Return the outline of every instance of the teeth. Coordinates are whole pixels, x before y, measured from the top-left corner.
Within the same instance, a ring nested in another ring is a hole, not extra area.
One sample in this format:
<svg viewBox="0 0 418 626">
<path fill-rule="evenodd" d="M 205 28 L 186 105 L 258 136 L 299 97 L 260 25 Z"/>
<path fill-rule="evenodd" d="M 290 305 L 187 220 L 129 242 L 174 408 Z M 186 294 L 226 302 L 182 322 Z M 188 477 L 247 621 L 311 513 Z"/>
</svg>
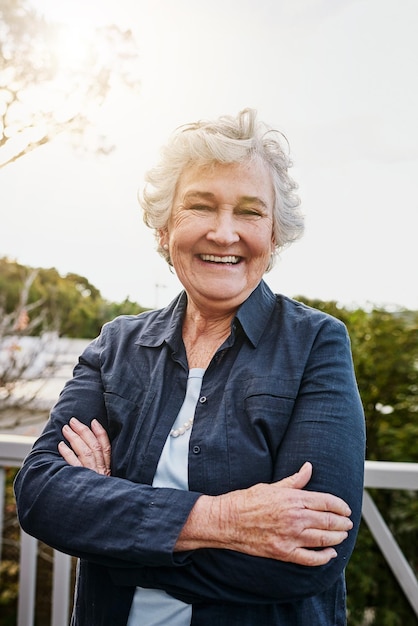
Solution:
<svg viewBox="0 0 418 626">
<path fill-rule="evenodd" d="M 219 263 L 230 263 L 235 264 L 239 262 L 240 258 L 241 257 L 235 256 L 218 256 L 205 254 L 201 254 L 203 255 L 200 255 L 202 260 L 207 261 Z"/>
</svg>

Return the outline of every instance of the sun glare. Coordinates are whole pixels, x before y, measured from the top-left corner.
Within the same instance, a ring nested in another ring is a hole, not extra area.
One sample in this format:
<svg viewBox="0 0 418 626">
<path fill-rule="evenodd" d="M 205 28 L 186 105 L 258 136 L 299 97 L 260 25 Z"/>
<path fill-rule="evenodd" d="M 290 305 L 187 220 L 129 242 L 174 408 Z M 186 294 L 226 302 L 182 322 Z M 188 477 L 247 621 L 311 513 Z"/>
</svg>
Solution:
<svg viewBox="0 0 418 626">
<path fill-rule="evenodd" d="M 57 61 L 61 69 L 66 70 L 75 71 L 83 67 L 89 61 L 92 52 L 91 47 L 91 37 L 85 29 L 76 28 L 72 25 L 62 25 L 59 29 L 54 44 Z"/>
<path fill-rule="evenodd" d="M 70 3 L 55 2 L 57 0 L 32 0 L 33 7 L 54 27 L 55 35 L 52 41 L 53 51 L 56 57 L 56 62 L 59 69 L 64 72 L 73 72 L 82 71 L 84 66 L 92 61 L 93 57 L 98 55 L 100 45 L 97 35 L 97 29 L 102 26 L 100 4 L 95 2 L 90 4 L 78 0 L 74 0 Z"/>
</svg>

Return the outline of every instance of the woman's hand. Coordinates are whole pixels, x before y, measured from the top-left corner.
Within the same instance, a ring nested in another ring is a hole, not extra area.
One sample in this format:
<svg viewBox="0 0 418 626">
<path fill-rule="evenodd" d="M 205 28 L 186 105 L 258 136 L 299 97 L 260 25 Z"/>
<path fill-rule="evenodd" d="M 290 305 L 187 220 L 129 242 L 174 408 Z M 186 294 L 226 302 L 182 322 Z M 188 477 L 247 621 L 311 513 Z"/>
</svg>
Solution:
<svg viewBox="0 0 418 626">
<path fill-rule="evenodd" d="M 58 445 L 58 451 L 67 463 L 73 466 L 78 466 L 91 469 L 102 475 L 110 476 L 111 472 L 111 445 L 106 431 L 95 418 L 91 423 L 91 429 L 74 417 L 72 417 L 68 425 L 65 425 L 62 430 L 63 435 L 70 445 L 70 447 L 62 440 Z"/>
<path fill-rule="evenodd" d="M 251 555 L 311 566 L 324 565 L 338 555 L 333 547 L 343 542 L 353 525 L 349 517 L 351 512 L 347 504 L 339 498 L 330 494 L 307 491 L 303 490 L 311 478 L 313 466 L 309 463 L 305 463 L 297 474 L 272 484 L 258 484 L 250 488 L 231 492 L 217 497 L 201 496 L 193 508 L 176 545 L 176 550 L 187 550 L 208 547 L 230 549 Z"/>
</svg>

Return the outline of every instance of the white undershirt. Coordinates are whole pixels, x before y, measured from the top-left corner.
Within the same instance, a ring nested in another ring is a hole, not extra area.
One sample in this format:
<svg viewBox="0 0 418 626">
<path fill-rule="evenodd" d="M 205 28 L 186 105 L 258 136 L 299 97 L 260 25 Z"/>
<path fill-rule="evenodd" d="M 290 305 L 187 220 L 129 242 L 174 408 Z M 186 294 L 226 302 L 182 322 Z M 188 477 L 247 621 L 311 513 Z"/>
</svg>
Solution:
<svg viewBox="0 0 418 626">
<path fill-rule="evenodd" d="M 191 605 L 181 602 L 163 591 L 155 589 L 148 589 L 137 587 L 134 596 L 128 620 L 127 626 L 190 626 L 192 611 Z M 153 486 L 188 490 L 188 455 L 191 427 L 178 437 L 168 436 L 161 455 L 153 481 Z M 173 425 L 172 430 L 179 428 L 188 422 L 194 415 L 201 388 L 203 376 L 205 370 L 201 368 L 191 368 L 189 373 L 185 398 L 183 404 Z"/>
</svg>

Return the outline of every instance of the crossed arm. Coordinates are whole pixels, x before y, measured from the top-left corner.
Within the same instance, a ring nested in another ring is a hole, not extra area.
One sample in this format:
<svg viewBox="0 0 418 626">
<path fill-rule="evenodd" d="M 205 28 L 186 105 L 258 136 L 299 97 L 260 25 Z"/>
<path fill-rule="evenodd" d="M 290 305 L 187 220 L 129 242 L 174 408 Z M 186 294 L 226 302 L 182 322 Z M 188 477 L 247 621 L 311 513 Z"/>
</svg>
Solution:
<svg viewBox="0 0 418 626">
<path fill-rule="evenodd" d="M 307 461 L 297 473 L 273 484 L 258 484 L 246 489 L 234 491 L 218 496 L 201 495 L 194 505 L 178 537 L 174 550 L 178 552 L 210 548 L 226 549 L 257 557 L 261 557 L 308 566 L 323 566 L 337 556 L 335 547 L 345 540 L 353 526 L 350 519 L 351 511 L 348 505 L 340 498 L 331 494 L 304 490 L 312 475 L 312 465 Z M 59 443 L 59 453 L 69 465 L 88 468 L 99 474 L 109 476 L 111 472 L 111 445 L 105 430 L 97 420 L 93 420 L 90 428 L 73 417 L 63 429 L 63 434 L 71 448 L 63 441 Z"/>
</svg>

